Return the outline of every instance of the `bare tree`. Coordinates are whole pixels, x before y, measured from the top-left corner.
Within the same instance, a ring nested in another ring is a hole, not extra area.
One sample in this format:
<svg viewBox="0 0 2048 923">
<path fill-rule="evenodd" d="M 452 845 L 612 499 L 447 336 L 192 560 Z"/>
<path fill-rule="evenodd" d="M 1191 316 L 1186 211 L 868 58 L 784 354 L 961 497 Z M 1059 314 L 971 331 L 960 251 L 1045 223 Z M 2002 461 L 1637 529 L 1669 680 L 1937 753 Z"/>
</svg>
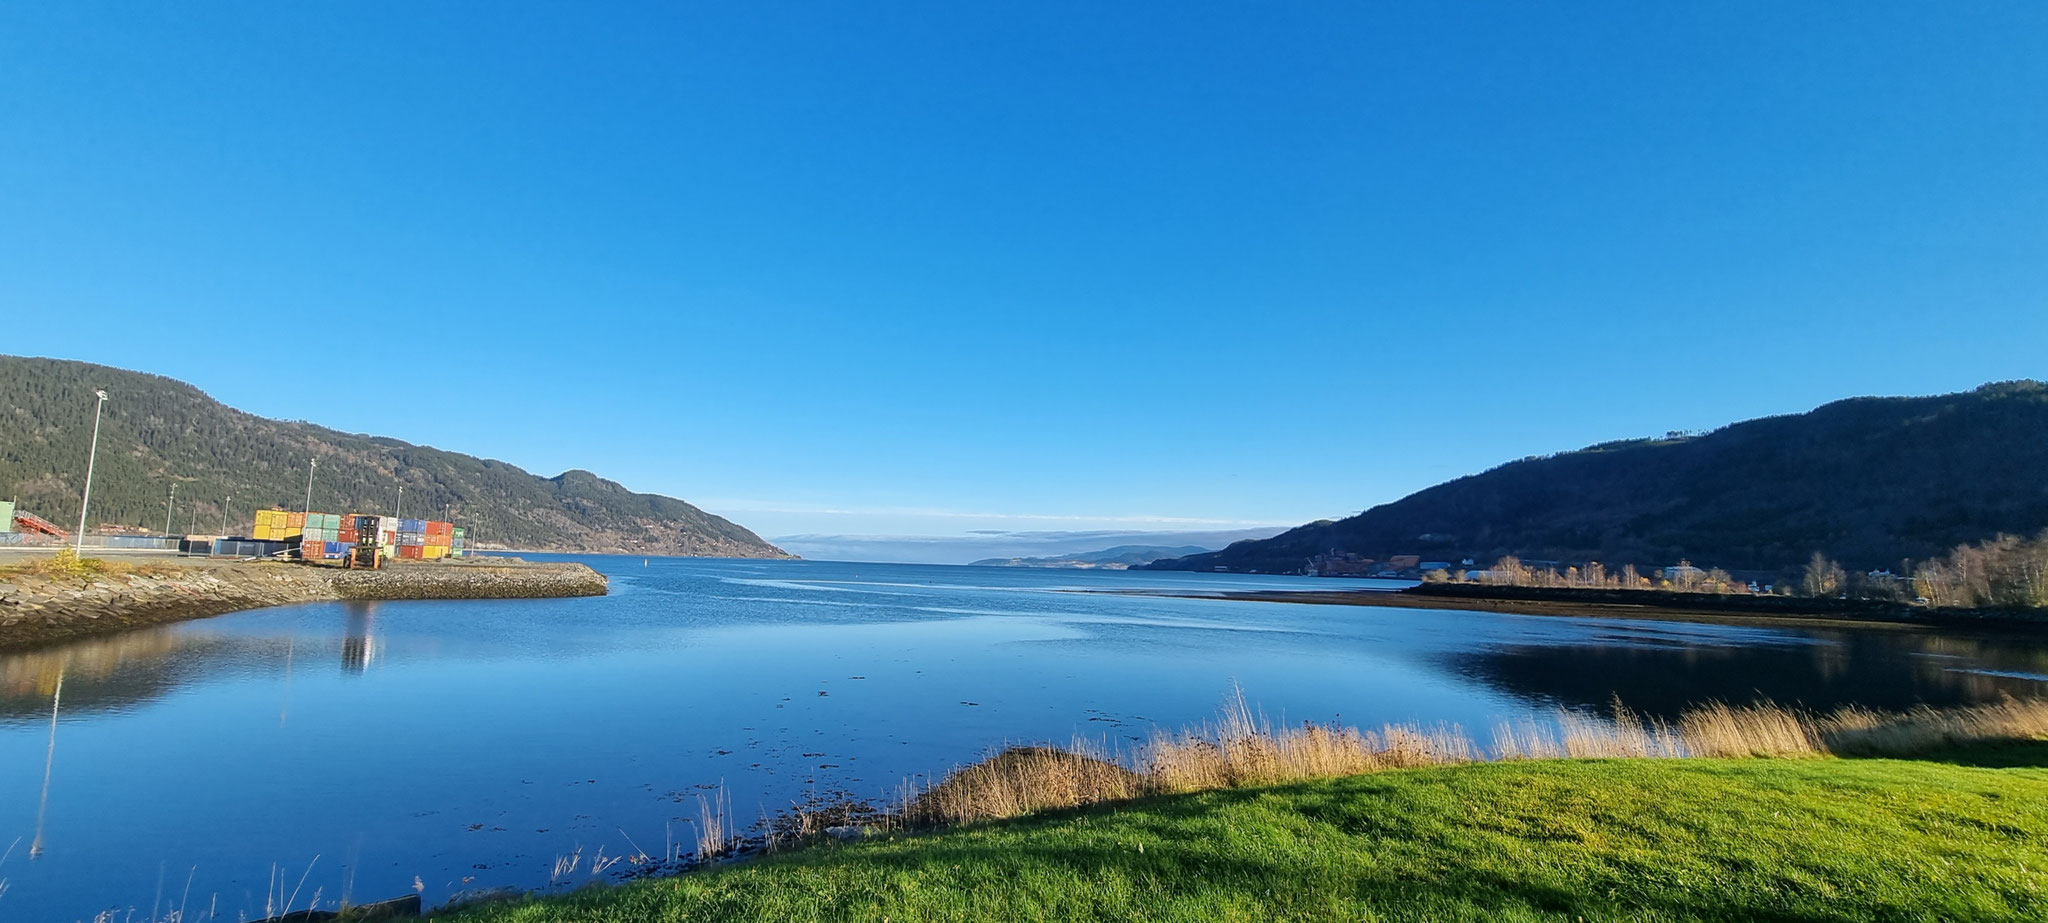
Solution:
<svg viewBox="0 0 2048 923">
<path fill-rule="evenodd" d="M 1805 569 L 1802 584 L 1805 595 L 1812 597 L 1834 597 L 1841 593 L 1846 583 L 1846 573 L 1840 565 L 1832 561 L 1819 552 L 1815 552 Z"/>
</svg>

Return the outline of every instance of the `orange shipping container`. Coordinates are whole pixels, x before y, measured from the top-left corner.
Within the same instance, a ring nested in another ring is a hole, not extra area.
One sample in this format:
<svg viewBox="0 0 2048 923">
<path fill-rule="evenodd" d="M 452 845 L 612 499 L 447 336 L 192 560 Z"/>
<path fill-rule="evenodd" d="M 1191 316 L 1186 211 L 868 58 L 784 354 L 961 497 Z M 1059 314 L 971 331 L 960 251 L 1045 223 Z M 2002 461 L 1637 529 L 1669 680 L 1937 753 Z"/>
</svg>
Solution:
<svg viewBox="0 0 2048 923">
<path fill-rule="evenodd" d="M 422 558 L 423 554 L 422 550 L 423 546 L 411 545 L 403 545 L 399 547 L 399 555 L 401 558 L 414 559 L 418 559 Z"/>
<path fill-rule="evenodd" d="M 303 527 L 305 523 L 305 513 L 301 512 L 287 513 L 286 522 L 287 527 L 291 529 L 298 529 Z"/>
</svg>

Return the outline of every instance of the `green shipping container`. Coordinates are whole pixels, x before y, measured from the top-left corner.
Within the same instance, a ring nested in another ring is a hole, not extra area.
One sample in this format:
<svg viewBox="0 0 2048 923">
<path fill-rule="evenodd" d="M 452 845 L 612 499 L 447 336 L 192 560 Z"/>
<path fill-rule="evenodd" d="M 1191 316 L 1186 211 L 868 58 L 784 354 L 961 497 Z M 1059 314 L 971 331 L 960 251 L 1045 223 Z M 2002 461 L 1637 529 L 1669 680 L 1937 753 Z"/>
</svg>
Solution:
<svg viewBox="0 0 2048 923">
<path fill-rule="evenodd" d="M 15 501 L 0 501 L 0 533 L 14 532 L 14 523 Z"/>
</svg>

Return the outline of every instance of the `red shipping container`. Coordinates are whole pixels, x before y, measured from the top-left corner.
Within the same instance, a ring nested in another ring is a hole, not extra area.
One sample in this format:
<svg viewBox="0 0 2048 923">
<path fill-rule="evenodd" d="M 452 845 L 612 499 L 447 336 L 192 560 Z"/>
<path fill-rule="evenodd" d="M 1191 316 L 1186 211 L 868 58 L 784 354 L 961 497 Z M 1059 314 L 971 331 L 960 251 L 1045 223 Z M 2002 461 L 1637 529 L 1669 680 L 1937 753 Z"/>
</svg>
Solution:
<svg viewBox="0 0 2048 923">
<path fill-rule="evenodd" d="M 399 557 L 409 559 L 421 559 L 423 556 L 423 546 L 413 545 L 403 545 L 399 547 Z"/>
<path fill-rule="evenodd" d="M 350 528 L 338 530 L 338 541 L 343 543 L 352 545 L 357 543 L 359 539 L 359 533 L 356 529 Z"/>
</svg>

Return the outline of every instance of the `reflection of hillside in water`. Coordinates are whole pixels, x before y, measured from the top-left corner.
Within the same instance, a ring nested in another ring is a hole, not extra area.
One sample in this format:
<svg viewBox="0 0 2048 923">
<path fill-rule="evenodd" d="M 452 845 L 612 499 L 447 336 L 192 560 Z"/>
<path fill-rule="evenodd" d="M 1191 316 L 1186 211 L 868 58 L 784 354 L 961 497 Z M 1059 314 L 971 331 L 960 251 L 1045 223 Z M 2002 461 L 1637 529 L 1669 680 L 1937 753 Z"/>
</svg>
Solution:
<svg viewBox="0 0 2048 923">
<path fill-rule="evenodd" d="M 1617 699 L 1640 713 L 1667 718 L 1708 701 L 1745 703 L 1761 699 L 1825 710 L 1854 703 L 1878 709 L 1901 709 L 1921 704 L 1950 705 L 2048 695 L 2048 678 L 2048 664 L 2048 643 L 2033 638 L 1945 637 L 1923 632 L 1885 631 L 1806 632 L 1807 643 L 1760 645 L 1589 643 L 1573 645 L 1520 645 L 1448 654 L 1443 661 L 1458 674 L 1539 704 L 1604 709 Z"/>
<path fill-rule="evenodd" d="M 63 682 L 63 709 L 66 715 L 125 710 L 160 698 L 183 686 L 223 673 L 270 674 L 325 661 L 338 663 L 344 672 L 362 674 L 375 659 L 374 613 L 366 606 L 349 609 L 344 637 L 338 639 L 308 638 L 302 635 L 248 636 L 205 633 L 190 625 L 145 629 L 0 656 L 0 721 L 45 720 L 60 676 Z"/>
</svg>

